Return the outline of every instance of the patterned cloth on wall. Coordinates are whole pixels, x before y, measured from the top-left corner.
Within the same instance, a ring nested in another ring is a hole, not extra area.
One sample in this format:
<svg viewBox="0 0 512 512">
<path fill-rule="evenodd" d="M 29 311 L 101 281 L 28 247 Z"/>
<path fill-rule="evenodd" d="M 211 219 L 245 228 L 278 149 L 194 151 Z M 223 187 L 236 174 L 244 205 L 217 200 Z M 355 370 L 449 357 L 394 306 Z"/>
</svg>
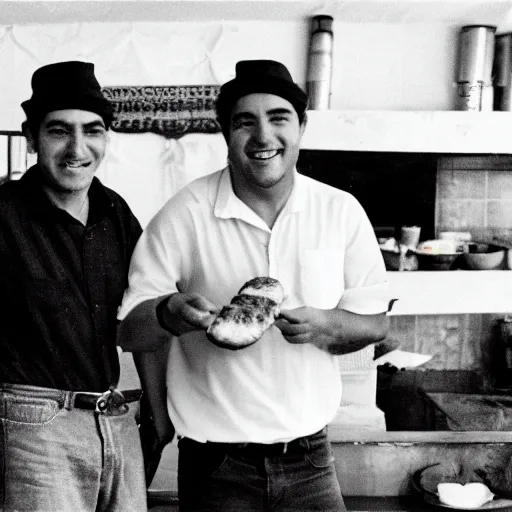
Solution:
<svg viewBox="0 0 512 512">
<path fill-rule="evenodd" d="M 182 86 L 120 86 L 106 87 L 102 89 L 104 96 L 112 103 L 114 110 L 114 118 L 111 129 L 123 133 L 139 133 L 152 132 L 168 138 L 179 138 L 188 133 L 219 133 L 220 129 L 215 117 L 215 103 L 220 87 L 213 85 L 184 85 Z"/>
</svg>

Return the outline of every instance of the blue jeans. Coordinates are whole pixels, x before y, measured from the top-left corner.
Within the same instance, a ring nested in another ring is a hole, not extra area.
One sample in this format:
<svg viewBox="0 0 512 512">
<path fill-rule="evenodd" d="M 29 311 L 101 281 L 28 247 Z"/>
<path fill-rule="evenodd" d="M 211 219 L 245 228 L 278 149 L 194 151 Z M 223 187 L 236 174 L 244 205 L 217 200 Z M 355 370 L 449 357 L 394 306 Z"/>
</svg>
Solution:
<svg viewBox="0 0 512 512">
<path fill-rule="evenodd" d="M 138 402 L 131 403 L 120 410 L 119 415 L 109 415 L 94 411 L 65 406 L 59 399 L 63 391 L 30 386 L 0 384 L 0 512 L 41 512 L 45 511 L 60 512 L 143 512 L 147 510 L 144 472 L 140 442 L 135 416 L 138 410 Z"/>
<path fill-rule="evenodd" d="M 179 441 L 178 486 L 180 512 L 227 512 L 274 511 L 305 512 L 309 511 L 338 512 L 346 510 L 335 471 L 332 451 L 325 429 L 318 433 L 300 440 L 291 451 L 279 455 L 266 453 L 251 445 L 247 448 L 234 445 L 211 443 L 200 443 L 184 438 Z"/>
</svg>

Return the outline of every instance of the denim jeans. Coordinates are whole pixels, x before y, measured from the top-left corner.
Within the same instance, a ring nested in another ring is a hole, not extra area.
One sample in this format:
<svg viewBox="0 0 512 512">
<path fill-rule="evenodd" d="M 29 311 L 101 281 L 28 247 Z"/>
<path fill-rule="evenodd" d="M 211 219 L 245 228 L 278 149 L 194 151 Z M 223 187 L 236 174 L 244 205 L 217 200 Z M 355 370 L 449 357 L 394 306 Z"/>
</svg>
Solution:
<svg viewBox="0 0 512 512">
<path fill-rule="evenodd" d="M 101 512 L 143 512 L 147 510 L 145 482 L 140 440 L 135 419 L 139 402 L 133 402 L 119 415 L 108 415 L 89 410 L 75 408 L 68 410 L 56 398 L 59 391 L 32 386 L 0 384 L 0 512 Z"/>
<path fill-rule="evenodd" d="M 337 512 L 346 511 L 335 472 L 332 450 L 325 430 L 300 441 L 304 449 L 301 454 L 296 452 L 275 456 L 267 456 L 240 448 L 231 449 L 215 443 L 199 443 L 186 439 L 179 440 L 178 487 L 180 512 L 229 512 L 272 511 L 305 512 L 310 511 Z"/>
</svg>

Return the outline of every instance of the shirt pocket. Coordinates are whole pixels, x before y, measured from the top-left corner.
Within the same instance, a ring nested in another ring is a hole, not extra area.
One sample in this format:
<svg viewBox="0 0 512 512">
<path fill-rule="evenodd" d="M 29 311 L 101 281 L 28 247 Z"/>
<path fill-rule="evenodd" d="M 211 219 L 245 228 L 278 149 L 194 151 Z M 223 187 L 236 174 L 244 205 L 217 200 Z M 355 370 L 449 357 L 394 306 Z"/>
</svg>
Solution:
<svg viewBox="0 0 512 512">
<path fill-rule="evenodd" d="M 305 305 L 322 309 L 333 309 L 338 305 L 344 290 L 344 279 L 343 266 L 344 256 L 343 251 L 336 249 L 312 249 L 310 250 L 304 250 L 301 255 L 301 275 L 302 295 Z"/>
</svg>

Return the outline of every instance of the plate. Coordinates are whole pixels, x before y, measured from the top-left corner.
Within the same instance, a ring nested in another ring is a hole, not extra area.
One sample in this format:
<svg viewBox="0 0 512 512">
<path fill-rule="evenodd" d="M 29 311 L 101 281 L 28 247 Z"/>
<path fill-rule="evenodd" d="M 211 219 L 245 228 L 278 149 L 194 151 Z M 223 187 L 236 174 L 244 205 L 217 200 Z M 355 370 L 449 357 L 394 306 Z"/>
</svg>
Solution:
<svg viewBox="0 0 512 512">
<path fill-rule="evenodd" d="M 424 498 L 425 502 L 429 504 L 434 505 L 445 508 L 456 510 L 474 510 L 478 511 L 487 510 L 493 510 L 500 509 L 508 507 L 512 507 L 512 500 L 503 498 L 496 498 L 486 503 L 479 507 L 470 509 L 448 505 L 441 502 L 438 497 L 431 494 L 424 494 Z"/>
<path fill-rule="evenodd" d="M 411 368 L 419 366 L 429 361 L 434 356 L 410 352 L 399 350 L 401 349 L 395 349 L 385 354 L 374 360 L 377 365 L 381 365 L 387 363 L 389 363 L 398 368 Z"/>
</svg>

